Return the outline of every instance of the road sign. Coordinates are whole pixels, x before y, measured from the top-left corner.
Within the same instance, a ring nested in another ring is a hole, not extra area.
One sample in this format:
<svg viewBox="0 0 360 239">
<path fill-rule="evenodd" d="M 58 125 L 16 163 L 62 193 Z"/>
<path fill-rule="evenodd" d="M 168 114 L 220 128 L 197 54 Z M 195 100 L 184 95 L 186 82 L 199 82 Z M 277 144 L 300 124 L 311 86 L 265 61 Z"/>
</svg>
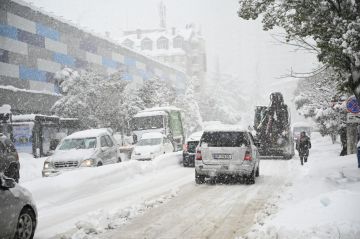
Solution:
<svg viewBox="0 0 360 239">
<path fill-rule="evenodd" d="M 349 97 L 346 104 L 347 110 L 351 113 L 356 113 L 354 114 L 360 113 L 360 106 L 358 101 L 355 96 L 350 96 L 352 97 Z"/>
<path fill-rule="evenodd" d="M 360 124 L 360 116 L 359 114 L 347 113 L 347 119 L 346 123 L 350 123 L 351 125 L 351 123 Z"/>
</svg>

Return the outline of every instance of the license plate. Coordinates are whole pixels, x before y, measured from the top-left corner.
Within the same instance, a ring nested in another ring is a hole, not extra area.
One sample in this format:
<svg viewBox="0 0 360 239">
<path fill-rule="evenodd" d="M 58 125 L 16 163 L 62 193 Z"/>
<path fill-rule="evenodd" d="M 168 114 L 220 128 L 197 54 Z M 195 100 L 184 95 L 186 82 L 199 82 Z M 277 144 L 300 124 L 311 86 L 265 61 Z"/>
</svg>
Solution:
<svg viewBox="0 0 360 239">
<path fill-rule="evenodd" d="M 213 154 L 213 158 L 216 159 L 221 159 L 225 160 L 232 159 L 232 155 L 230 154 Z"/>
</svg>

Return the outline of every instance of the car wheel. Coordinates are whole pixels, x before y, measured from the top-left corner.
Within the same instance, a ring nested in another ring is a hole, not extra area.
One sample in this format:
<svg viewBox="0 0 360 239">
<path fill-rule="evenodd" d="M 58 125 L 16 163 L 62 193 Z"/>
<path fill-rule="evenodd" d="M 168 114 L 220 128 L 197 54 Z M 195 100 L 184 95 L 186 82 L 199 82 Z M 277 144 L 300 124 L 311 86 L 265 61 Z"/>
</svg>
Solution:
<svg viewBox="0 0 360 239">
<path fill-rule="evenodd" d="M 103 165 L 103 163 L 102 162 L 98 162 L 97 165 L 97 167 L 99 167 Z"/>
<path fill-rule="evenodd" d="M 205 176 L 203 175 L 199 175 L 195 170 L 195 180 L 196 184 L 201 184 L 205 183 Z"/>
<path fill-rule="evenodd" d="M 247 179 L 247 184 L 255 184 L 255 170 L 253 170 L 253 171 L 249 177 Z"/>
<path fill-rule="evenodd" d="M 29 208 L 25 208 L 21 211 L 18 221 L 15 236 L 15 238 L 22 239 L 31 239 L 33 238 L 36 226 L 36 220 L 34 212 Z"/>
<path fill-rule="evenodd" d="M 119 157 L 117 163 L 118 163 L 122 162 L 121 157 Z"/>
<path fill-rule="evenodd" d="M 258 177 L 259 177 L 260 174 L 259 169 L 259 165 L 256 170 L 256 172 L 255 176 Z"/>
</svg>

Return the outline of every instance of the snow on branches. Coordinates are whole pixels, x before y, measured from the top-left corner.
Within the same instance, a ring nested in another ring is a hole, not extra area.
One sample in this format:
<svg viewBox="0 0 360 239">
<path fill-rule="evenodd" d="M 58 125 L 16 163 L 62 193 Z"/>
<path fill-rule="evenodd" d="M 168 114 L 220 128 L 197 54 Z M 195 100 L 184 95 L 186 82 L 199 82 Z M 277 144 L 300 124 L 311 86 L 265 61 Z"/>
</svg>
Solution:
<svg viewBox="0 0 360 239">
<path fill-rule="evenodd" d="M 294 0 L 290 1 L 258 0 L 243 0 L 239 2 L 240 7 L 238 13 L 239 17 L 247 20 L 252 19 L 257 19 L 261 14 L 264 30 L 268 30 L 272 29 L 276 26 L 283 28 L 286 33 L 286 41 L 296 41 L 311 38 L 316 41 L 315 46 L 318 50 L 318 58 L 324 65 L 332 67 L 336 71 L 340 73 L 341 78 L 334 79 L 342 83 L 346 81 L 346 85 L 343 89 L 349 88 L 360 100 L 360 4 L 360 0 Z"/>
</svg>

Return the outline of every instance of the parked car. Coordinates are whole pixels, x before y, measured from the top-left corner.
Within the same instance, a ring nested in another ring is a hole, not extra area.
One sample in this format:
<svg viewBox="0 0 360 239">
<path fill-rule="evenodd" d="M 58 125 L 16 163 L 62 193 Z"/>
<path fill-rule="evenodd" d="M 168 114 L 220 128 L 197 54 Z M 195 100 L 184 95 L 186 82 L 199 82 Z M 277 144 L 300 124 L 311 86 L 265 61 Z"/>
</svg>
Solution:
<svg viewBox="0 0 360 239">
<path fill-rule="evenodd" d="M 242 178 L 246 179 L 247 183 L 251 184 L 255 183 L 255 177 L 259 175 L 259 154 L 253 137 L 248 130 L 240 129 L 233 127 L 219 127 L 219 129 L 205 130 L 200 140 L 199 146 L 196 151 L 195 166 L 195 180 L 197 184 L 205 183 L 205 178 L 209 177 L 213 180 L 219 177 L 230 177 L 239 179 Z"/>
<path fill-rule="evenodd" d="M 186 141 L 183 148 L 183 165 L 184 167 L 191 166 L 195 166 L 195 160 L 196 148 L 198 145 L 201 137 L 203 133 L 203 131 L 199 131 L 192 134 L 190 136 Z"/>
<path fill-rule="evenodd" d="M 37 210 L 34 201 L 30 192 L 16 183 L 14 179 L 6 177 L 4 174 L 0 174 L 0 238 L 21 238 L 31 239 L 33 238 L 37 223 Z"/>
<path fill-rule="evenodd" d="M 157 132 L 153 132 L 149 133 L 144 133 L 141 138 L 135 146 L 131 158 L 133 160 L 140 160 L 142 161 L 147 160 L 151 160 L 160 155 L 174 151 L 174 148 L 170 140 L 164 134 Z"/>
<path fill-rule="evenodd" d="M 118 146 L 108 129 L 90 129 L 87 130 L 76 132 L 64 138 L 57 147 L 53 154 L 45 160 L 42 173 L 44 177 L 58 174 L 62 171 L 83 167 L 94 167 L 114 163 L 121 162 L 120 154 Z"/>
<path fill-rule="evenodd" d="M 18 154 L 16 149 L 14 145 L 8 137 L 0 133 L 0 172 L 4 173 L 7 177 L 13 178 L 16 182 L 19 182 L 20 174 L 19 175 L 20 166 Z"/>
</svg>

